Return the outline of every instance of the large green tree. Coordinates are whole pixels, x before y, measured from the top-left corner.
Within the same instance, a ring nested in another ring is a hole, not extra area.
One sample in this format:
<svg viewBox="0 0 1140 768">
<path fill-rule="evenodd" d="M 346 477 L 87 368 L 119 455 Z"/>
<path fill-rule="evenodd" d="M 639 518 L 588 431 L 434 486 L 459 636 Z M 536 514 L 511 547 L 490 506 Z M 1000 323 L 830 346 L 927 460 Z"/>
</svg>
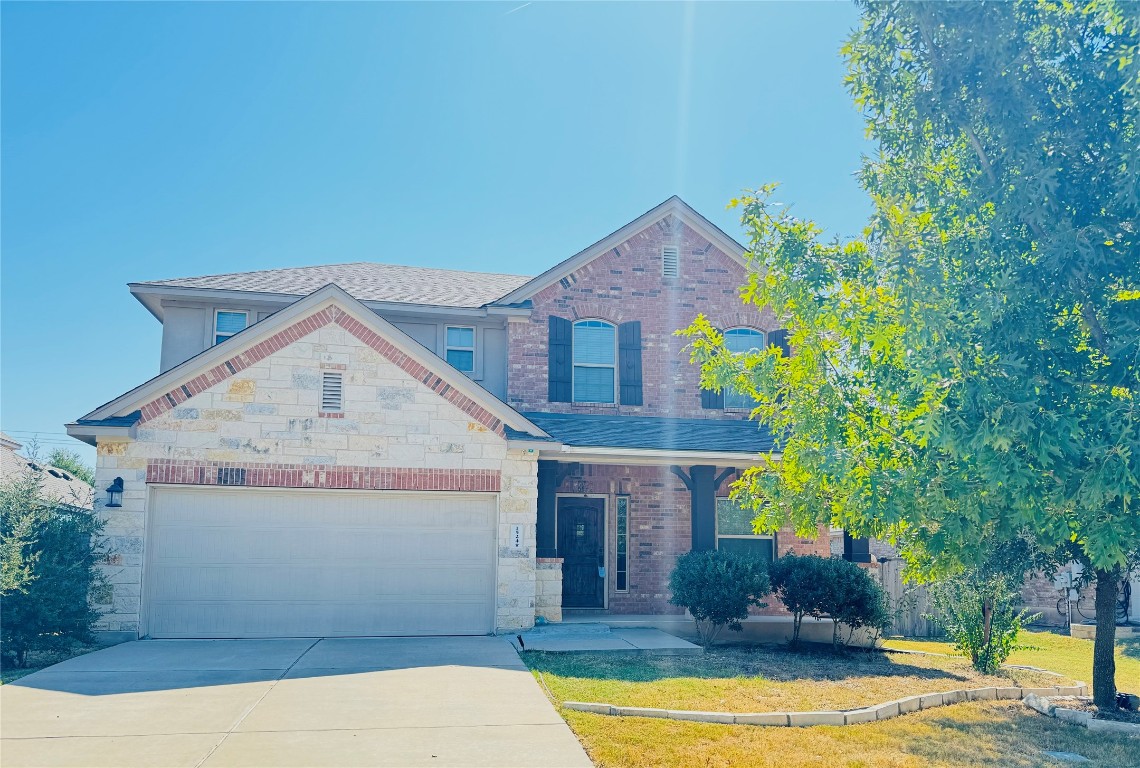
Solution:
<svg viewBox="0 0 1140 768">
<path fill-rule="evenodd" d="M 701 319 L 690 330 L 706 385 L 742 387 L 758 399 L 758 417 L 782 435 L 782 461 L 743 478 L 741 490 L 757 509 L 757 527 L 772 529 L 788 518 L 805 533 L 822 521 L 899 541 L 910 561 L 928 574 L 970 563 L 982 553 L 970 542 L 1009 538 L 1029 530 L 1045 548 L 1072 542 L 1097 576 L 1098 627 L 1093 669 L 1094 697 L 1101 707 L 1115 707 L 1113 603 L 1126 554 L 1140 543 L 1140 425 L 1137 409 L 1140 381 L 1140 138 L 1137 130 L 1140 21 L 1134 7 L 1105 3 L 1024 2 L 862 3 L 863 21 L 846 46 L 850 89 L 879 151 L 864 162 L 861 179 L 876 208 L 865 237 L 851 243 L 825 242 L 819 228 L 772 205 L 767 189 L 740 202 L 756 262 L 744 298 L 786 317 L 796 355 L 784 357 L 774 348 L 740 357 L 727 354 L 717 332 Z"/>
</svg>

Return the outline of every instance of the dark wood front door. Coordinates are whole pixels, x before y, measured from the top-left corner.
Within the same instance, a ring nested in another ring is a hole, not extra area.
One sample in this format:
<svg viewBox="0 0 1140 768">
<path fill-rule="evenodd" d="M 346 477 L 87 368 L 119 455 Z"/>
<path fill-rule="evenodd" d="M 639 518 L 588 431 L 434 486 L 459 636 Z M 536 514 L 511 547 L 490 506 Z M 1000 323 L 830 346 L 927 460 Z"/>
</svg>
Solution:
<svg viewBox="0 0 1140 768">
<path fill-rule="evenodd" d="M 604 500 L 599 498 L 583 498 L 563 497 L 558 499 L 557 510 L 557 547 L 558 557 L 563 558 L 563 608 L 604 608 L 605 563 L 604 552 Z"/>
</svg>

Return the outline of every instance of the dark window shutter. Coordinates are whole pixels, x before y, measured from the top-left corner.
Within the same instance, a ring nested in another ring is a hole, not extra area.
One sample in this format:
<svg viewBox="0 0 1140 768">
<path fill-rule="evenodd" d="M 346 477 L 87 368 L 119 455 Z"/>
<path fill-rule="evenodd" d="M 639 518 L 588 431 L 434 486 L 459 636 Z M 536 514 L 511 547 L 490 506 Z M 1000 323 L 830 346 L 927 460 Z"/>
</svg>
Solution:
<svg viewBox="0 0 1140 768">
<path fill-rule="evenodd" d="M 789 342 L 788 343 L 789 333 L 786 329 L 779 329 L 770 333 L 768 337 L 770 346 L 775 346 L 782 350 L 784 357 L 791 357 Z"/>
<path fill-rule="evenodd" d="M 572 340 L 573 328 L 571 320 L 549 315 L 548 356 L 548 398 L 550 402 L 572 402 Z"/>
<path fill-rule="evenodd" d="M 620 391 L 620 404 L 625 405 L 643 405 L 641 325 L 640 321 L 632 321 L 618 325 L 618 356 Z"/>
<path fill-rule="evenodd" d="M 723 390 L 718 392 L 713 390 L 701 389 L 701 403 L 703 409 L 724 409 L 724 394 Z"/>
</svg>

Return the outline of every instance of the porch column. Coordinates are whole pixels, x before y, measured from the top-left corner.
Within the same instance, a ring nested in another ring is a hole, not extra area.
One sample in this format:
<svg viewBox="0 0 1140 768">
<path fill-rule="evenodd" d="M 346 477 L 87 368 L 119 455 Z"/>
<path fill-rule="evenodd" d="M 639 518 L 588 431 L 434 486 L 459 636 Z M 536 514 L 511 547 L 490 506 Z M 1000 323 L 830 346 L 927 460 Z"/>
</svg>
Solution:
<svg viewBox="0 0 1140 768">
<path fill-rule="evenodd" d="M 715 550 L 716 546 L 715 510 L 716 500 L 716 467 L 708 465 L 690 466 L 691 524 L 692 550 L 697 551 Z"/>
<path fill-rule="evenodd" d="M 536 546 L 538 558 L 557 558 L 555 525 L 556 493 L 560 479 L 558 475 L 559 462 L 550 460 L 539 460 L 538 465 L 538 475 L 537 480 L 538 488 Z"/>
<path fill-rule="evenodd" d="M 843 559 L 857 563 L 868 563 L 872 562 L 869 550 L 869 538 L 855 538 L 845 531 L 843 536 L 844 544 L 844 548 Z"/>
</svg>

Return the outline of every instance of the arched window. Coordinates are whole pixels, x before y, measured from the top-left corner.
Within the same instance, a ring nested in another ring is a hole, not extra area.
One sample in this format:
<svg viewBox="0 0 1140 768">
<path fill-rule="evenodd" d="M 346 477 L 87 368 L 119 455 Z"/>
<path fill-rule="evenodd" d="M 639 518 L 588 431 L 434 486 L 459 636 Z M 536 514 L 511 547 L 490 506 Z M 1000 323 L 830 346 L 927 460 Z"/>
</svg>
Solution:
<svg viewBox="0 0 1140 768">
<path fill-rule="evenodd" d="M 725 346 L 728 351 L 738 354 L 763 350 L 765 341 L 765 336 L 763 332 L 749 328 L 736 328 L 725 331 Z M 754 402 L 750 396 L 731 387 L 726 387 L 724 391 L 724 408 L 729 409 L 750 409 L 754 406 Z"/>
<path fill-rule="evenodd" d="M 614 403 L 616 379 L 616 329 L 614 325 L 601 320 L 584 320 L 573 323 L 573 401 L 585 403 Z"/>
</svg>

